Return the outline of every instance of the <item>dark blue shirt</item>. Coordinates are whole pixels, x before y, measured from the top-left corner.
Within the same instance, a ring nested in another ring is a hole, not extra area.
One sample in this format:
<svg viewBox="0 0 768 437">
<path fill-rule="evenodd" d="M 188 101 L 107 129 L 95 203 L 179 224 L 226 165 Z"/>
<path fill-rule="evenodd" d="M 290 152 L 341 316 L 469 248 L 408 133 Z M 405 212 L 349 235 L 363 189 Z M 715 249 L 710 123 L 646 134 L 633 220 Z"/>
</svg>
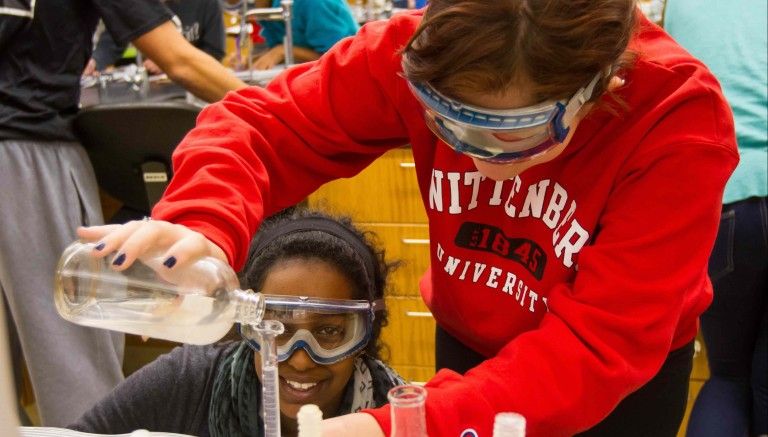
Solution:
<svg viewBox="0 0 768 437">
<path fill-rule="evenodd" d="M 172 18 L 171 12 L 157 0 L 48 0 L 32 2 L 28 0 L 0 0 L 5 9 L 0 12 L 0 139 L 53 140 L 71 141 L 75 139 L 71 123 L 78 109 L 81 74 L 91 55 L 93 34 L 100 17 L 115 39 L 123 43 L 134 39 Z"/>
<path fill-rule="evenodd" d="M 179 19 L 181 26 L 181 31 L 187 41 L 199 49 L 207 53 L 217 60 L 221 60 L 225 54 L 225 32 L 221 8 L 217 0 L 169 0 L 164 3 Z M 117 44 L 109 31 L 100 35 L 99 40 L 93 54 L 97 69 L 101 70 L 110 65 L 114 65 L 121 57 L 127 46 L 127 42 L 123 44 Z"/>
</svg>

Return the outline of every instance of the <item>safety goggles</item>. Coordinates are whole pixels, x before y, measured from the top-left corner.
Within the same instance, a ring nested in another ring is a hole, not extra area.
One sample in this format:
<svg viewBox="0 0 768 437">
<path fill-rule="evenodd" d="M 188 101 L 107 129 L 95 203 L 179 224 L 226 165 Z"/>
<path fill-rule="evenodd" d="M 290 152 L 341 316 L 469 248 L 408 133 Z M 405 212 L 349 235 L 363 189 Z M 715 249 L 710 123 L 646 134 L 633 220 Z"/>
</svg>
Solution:
<svg viewBox="0 0 768 437">
<path fill-rule="evenodd" d="M 384 309 L 384 301 L 325 299 L 289 296 L 265 295 L 266 308 L 263 320 L 279 320 L 284 325 L 284 332 L 276 337 L 278 361 L 285 361 L 297 350 L 302 349 L 318 364 L 330 364 L 338 362 L 365 348 L 371 338 L 375 313 Z M 256 329 L 249 325 L 239 325 L 238 329 L 245 340 L 257 351 L 261 350 L 262 340 Z"/>
<path fill-rule="evenodd" d="M 580 88 L 569 101 L 551 101 L 523 108 L 507 110 L 498 110 L 475 107 L 444 96 L 428 84 L 408 82 L 412 91 L 425 110 L 425 117 L 427 124 L 434 134 L 456 151 L 471 157 L 494 163 L 508 163 L 527 160 L 542 154 L 559 144 L 566 138 L 575 115 L 591 97 L 603 73 L 599 72 L 587 86 Z"/>
</svg>

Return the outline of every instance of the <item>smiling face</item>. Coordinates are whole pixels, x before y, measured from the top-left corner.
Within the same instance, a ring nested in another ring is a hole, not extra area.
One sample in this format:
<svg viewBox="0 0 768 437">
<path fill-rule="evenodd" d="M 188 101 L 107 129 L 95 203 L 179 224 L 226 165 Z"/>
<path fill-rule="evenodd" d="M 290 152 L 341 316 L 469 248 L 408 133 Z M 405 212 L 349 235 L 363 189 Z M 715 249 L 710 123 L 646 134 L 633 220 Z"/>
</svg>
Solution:
<svg viewBox="0 0 768 437">
<path fill-rule="evenodd" d="M 302 348 L 291 354 L 289 359 L 279 363 L 278 369 L 279 377 L 280 405 L 282 416 L 281 424 L 286 435 L 296 428 L 295 419 L 299 409 L 302 405 L 310 403 L 318 406 L 326 418 L 336 415 L 346 386 L 353 373 L 354 356 L 330 365 L 316 364 Z M 302 296 L 331 299 L 354 299 L 354 285 L 336 266 L 317 259 L 294 258 L 278 261 L 267 273 L 260 292 L 268 294 Z M 257 373 L 261 379 L 261 362 L 259 354 L 254 354 L 254 365 Z"/>
</svg>

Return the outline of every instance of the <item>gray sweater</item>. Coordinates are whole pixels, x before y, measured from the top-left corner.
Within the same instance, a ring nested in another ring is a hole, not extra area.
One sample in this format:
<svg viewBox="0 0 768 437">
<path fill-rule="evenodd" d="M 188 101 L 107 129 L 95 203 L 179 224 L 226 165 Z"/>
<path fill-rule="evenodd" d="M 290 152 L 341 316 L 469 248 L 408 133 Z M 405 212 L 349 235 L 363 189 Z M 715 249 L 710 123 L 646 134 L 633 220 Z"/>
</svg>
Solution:
<svg viewBox="0 0 768 437">
<path fill-rule="evenodd" d="M 208 421 L 210 401 L 214 379 L 220 362 L 237 343 L 202 346 L 181 346 L 162 356 L 133 374 L 68 428 L 93 433 L 113 434 L 128 433 L 137 429 L 188 434 L 203 437 L 209 437 Z"/>
</svg>

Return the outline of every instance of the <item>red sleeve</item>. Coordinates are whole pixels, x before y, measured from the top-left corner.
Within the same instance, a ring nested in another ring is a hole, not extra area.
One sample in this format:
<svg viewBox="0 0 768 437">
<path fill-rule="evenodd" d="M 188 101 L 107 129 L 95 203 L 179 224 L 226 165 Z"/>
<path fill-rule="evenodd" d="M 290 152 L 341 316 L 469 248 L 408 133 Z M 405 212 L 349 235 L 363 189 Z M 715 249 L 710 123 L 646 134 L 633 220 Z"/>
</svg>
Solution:
<svg viewBox="0 0 768 437">
<path fill-rule="evenodd" d="M 408 144 L 407 132 L 397 111 L 398 89 L 396 82 L 404 80 L 395 73 L 400 70 L 399 49 L 408 34 L 409 20 L 365 26 L 356 37 L 344 40 L 316 62 L 302 64 L 290 69 L 274 80 L 267 88 L 253 87 L 229 94 L 223 100 L 204 109 L 198 119 L 196 127 L 187 135 L 175 151 L 173 159 L 174 176 L 163 198 L 154 208 L 153 217 L 185 225 L 202 233 L 221 247 L 237 269 L 244 263 L 251 236 L 265 216 L 297 203 L 324 183 L 336 178 L 353 176 L 389 148 Z"/>
<path fill-rule="evenodd" d="M 428 382 L 427 421 L 429 435 L 459 436 L 470 427 L 482 436 L 491 435 L 494 413 L 514 410 L 527 418 L 527 436 L 569 436 L 588 429 L 606 417 L 621 400 L 645 384 L 656 374 L 670 351 L 693 339 L 697 317 L 708 303 L 700 295 L 712 292 L 706 273 L 707 261 L 718 226 L 723 187 L 738 161 L 730 115 L 721 97 L 700 90 L 683 104 L 678 100 L 659 104 L 662 116 L 623 167 L 601 214 L 594 242 L 580 252 L 575 282 L 561 283 L 549 292 L 548 311 L 539 326 L 515 338 L 495 355 L 462 376 L 444 369 Z M 389 433 L 389 407 L 367 411 Z"/>
</svg>

